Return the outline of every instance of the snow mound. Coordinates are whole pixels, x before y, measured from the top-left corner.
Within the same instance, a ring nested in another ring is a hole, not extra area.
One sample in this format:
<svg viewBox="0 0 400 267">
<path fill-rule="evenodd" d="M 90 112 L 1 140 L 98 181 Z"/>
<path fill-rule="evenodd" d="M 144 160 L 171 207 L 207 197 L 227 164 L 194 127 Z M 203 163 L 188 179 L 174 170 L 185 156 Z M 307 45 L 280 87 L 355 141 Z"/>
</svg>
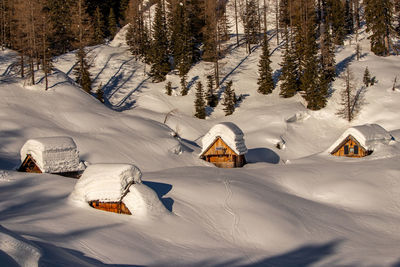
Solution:
<svg viewBox="0 0 400 267">
<path fill-rule="evenodd" d="M 218 124 L 211 128 L 209 132 L 202 138 L 202 148 L 201 155 L 214 143 L 215 139 L 219 137 L 238 155 L 242 155 L 247 153 L 247 148 L 244 139 L 244 135 L 241 129 L 235 124 L 231 122 L 223 122 Z"/>
<path fill-rule="evenodd" d="M 42 255 L 41 250 L 22 237 L 12 232 L 1 226 L 0 227 L 0 252 L 5 252 L 0 254 L 0 266 L 28 266 L 30 267 L 39 266 L 39 261 Z"/>
<path fill-rule="evenodd" d="M 82 170 L 83 166 L 80 163 L 76 144 L 71 137 L 60 136 L 56 137 L 46 137 L 31 139 L 26 142 L 20 150 L 21 162 L 23 162 L 29 153 L 37 165 L 43 173 L 54 173 L 73 172 Z"/>
<path fill-rule="evenodd" d="M 127 43 L 126 42 L 126 35 L 128 31 L 129 25 L 131 24 L 127 24 L 121 29 L 119 31 L 115 36 L 113 40 L 110 42 L 110 46 L 113 47 L 128 47 Z"/>
<path fill-rule="evenodd" d="M 362 146 L 367 150 L 371 151 L 375 150 L 379 146 L 383 145 L 387 145 L 393 140 L 394 140 L 393 136 L 382 127 L 377 124 L 366 124 L 352 127 L 346 130 L 333 144 L 328 150 L 329 154 L 342 143 L 344 139 L 350 135 L 354 137 L 360 144 Z"/>
<path fill-rule="evenodd" d="M 167 213 L 166 209 L 159 199 L 157 194 L 153 190 L 147 186 L 143 184 L 133 184 L 129 189 L 129 191 L 125 197 L 124 196 L 123 202 L 128 208 L 135 217 L 147 218 L 150 216 L 155 216 Z"/>
<path fill-rule="evenodd" d="M 130 186 L 134 183 L 141 184 L 141 171 L 136 166 L 129 164 L 95 164 L 89 166 L 85 171 L 82 176 L 76 184 L 74 190 L 71 194 L 70 198 L 76 201 L 83 202 L 86 204 L 90 201 L 115 202 L 120 202 L 128 192 Z"/>
</svg>

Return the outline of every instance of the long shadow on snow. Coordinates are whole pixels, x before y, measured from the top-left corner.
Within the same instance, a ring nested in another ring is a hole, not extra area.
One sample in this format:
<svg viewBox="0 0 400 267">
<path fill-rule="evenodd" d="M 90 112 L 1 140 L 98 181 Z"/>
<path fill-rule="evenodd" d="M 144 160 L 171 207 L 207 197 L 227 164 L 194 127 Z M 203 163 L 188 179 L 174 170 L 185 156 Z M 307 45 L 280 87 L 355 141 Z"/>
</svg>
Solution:
<svg viewBox="0 0 400 267">
<path fill-rule="evenodd" d="M 279 155 L 274 152 L 273 150 L 265 148 L 255 148 L 253 149 L 249 149 L 248 152 L 245 157 L 248 163 L 256 163 L 263 162 L 267 163 L 278 164 L 280 160 L 280 159 Z"/>
<path fill-rule="evenodd" d="M 155 182 L 143 181 L 144 184 L 154 190 L 157 194 L 159 198 L 167 209 L 171 212 L 172 212 L 174 201 L 173 199 L 168 197 L 166 198 L 162 197 L 165 195 L 169 192 L 170 192 L 173 186 L 169 184 Z"/>
<path fill-rule="evenodd" d="M 266 267 L 271 266 L 275 267 L 279 266 L 290 267 L 306 267 L 310 266 L 335 253 L 336 249 L 341 242 L 340 240 L 336 240 L 324 244 L 314 245 L 315 244 L 306 245 L 283 254 L 266 258 L 253 263 L 246 264 L 242 264 L 242 258 L 225 262 L 219 263 L 214 263 L 211 261 L 206 261 L 199 263 L 191 264 L 187 265 L 195 267 L 205 266 L 222 267 L 226 266 L 245 267 Z"/>
</svg>

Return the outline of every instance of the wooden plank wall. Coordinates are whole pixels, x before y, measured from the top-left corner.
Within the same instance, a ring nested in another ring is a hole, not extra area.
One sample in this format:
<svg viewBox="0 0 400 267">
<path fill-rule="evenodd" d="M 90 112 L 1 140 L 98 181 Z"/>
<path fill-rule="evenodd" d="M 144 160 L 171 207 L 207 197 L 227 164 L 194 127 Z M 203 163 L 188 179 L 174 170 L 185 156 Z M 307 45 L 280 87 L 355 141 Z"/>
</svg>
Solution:
<svg viewBox="0 0 400 267">
<path fill-rule="evenodd" d="M 126 214 L 131 215 L 131 214 L 130 210 L 126 207 L 124 203 L 120 202 L 106 202 L 94 201 L 90 201 L 89 204 L 93 208 L 105 211 L 117 213 L 122 214 Z"/>
</svg>

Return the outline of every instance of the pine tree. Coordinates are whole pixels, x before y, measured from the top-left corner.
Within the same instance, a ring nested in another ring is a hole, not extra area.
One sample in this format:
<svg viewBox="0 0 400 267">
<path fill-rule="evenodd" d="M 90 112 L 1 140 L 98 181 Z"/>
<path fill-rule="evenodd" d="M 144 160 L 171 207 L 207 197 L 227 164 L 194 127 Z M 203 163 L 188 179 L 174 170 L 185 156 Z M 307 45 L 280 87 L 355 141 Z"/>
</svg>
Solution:
<svg viewBox="0 0 400 267">
<path fill-rule="evenodd" d="M 368 87 L 372 84 L 372 80 L 371 75 L 369 71 L 368 67 L 366 67 L 364 72 L 363 81 L 364 85 L 367 87 Z"/>
<path fill-rule="evenodd" d="M 354 31 L 354 17 L 352 4 L 353 0 L 346 0 L 345 3 L 345 25 L 346 33 L 348 34 L 352 34 Z"/>
<path fill-rule="evenodd" d="M 313 0 L 306 0 L 304 5 L 302 5 L 301 11 L 303 15 L 302 23 L 303 25 L 302 29 L 303 43 L 302 58 L 301 67 L 303 72 L 300 81 L 300 88 L 303 92 L 303 96 L 307 102 L 307 108 L 313 110 L 318 110 L 326 106 L 328 92 L 327 90 L 327 86 L 321 87 L 319 76 L 320 68 L 317 58 L 318 52 L 318 48 L 316 40 L 316 32 L 317 28 L 315 22 L 315 5 Z"/>
<path fill-rule="evenodd" d="M 198 82 L 197 85 L 196 89 L 195 108 L 196 111 L 194 116 L 200 119 L 205 119 L 206 115 L 205 108 L 205 103 L 204 96 L 203 87 L 201 82 Z"/>
<path fill-rule="evenodd" d="M 222 103 L 223 107 L 224 106 L 223 110 L 225 111 L 225 116 L 232 115 L 235 110 L 235 104 L 236 100 L 235 93 L 232 87 L 233 82 L 231 81 L 229 81 L 226 86 L 225 88 L 224 95 L 224 99 Z"/>
<path fill-rule="evenodd" d="M 153 26 L 153 39 L 151 49 L 151 58 L 150 56 L 151 68 L 150 75 L 152 76 L 153 82 L 160 82 L 165 80 L 165 76 L 170 70 L 168 48 L 168 42 L 167 33 L 166 20 L 164 11 L 161 0 L 158 0 L 156 4 L 156 8 L 154 21 Z"/>
<path fill-rule="evenodd" d="M 260 24 L 258 12 L 258 3 L 257 5 L 258 0 L 246 0 L 245 9 L 245 11 L 242 20 L 243 20 L 245 35 L 246 42 L 248 47 L 248 52 L 251 53 L 251 44 L 257 44 L 259 39 L 258 40 L 259 32 L 259 24 Z"/>
<path fill-rule="evenodd" d="M 268 40 L 266 34 L 264 34 L 263 42 L 262 47 L 262 53 L 259 64 L 259 76 L 258 83 L 259 87 L 258 88 L 258 92 L 262 94 L 271 94 L 274 88 L 274 80 L 273 80 L 271 64 L 269 47 Z"/>
<path fill-rule="evenodd" d="M 344 16 L 345 12 L 345 8 L 342 1 L 336 0 L 326 0 L 326 17 L 327 25 L 331 25 L 330 26 L 332 30 L 333 40 L 336 45 L 342 45 L 346 34 L 346 27 L 345 29 L 346 21 L 346 17 Z"/>
<path fill-rule="evenodd" d="M 294 50 L 295 50 L 293 42 L 289 41 L 288 34 L 287 30 L 285 30 L 286 34 L 285 33 L 286 38 L 285 47 L 283 55 L 283 62 L 281 63 L 282 71 L 280 78 L 281 83 L 280 88 L 280 96 L 286 98 L 292 97 L 300 90 L 299 85 L 299 77 L 298 75 L 299 71 L 294 54 Z"/>
<path fill-rule="evenodd" d="M 118 25 L 117 20 L 116 18 L 114 9 L 111 7 L 109 11 L 108 22 L 108 30 L 111 37 L 112 39 L 115 36 L 118 31 Z"/>
<path fill-rule="evenodd" d="M 320 51 L 321 49 L 320 58 L 320 64 L 321 68 L 320 77 L 320 83 L 322 88 L 327 91 L 329 87 L 331 82 L 335 80 L 336 73 L 335 62 L 335 47 L 332 41 L 332 37 L 330 32 L 329 27 L 326 23 L 326 18 L 323 13 L 321 17 L 320 36 Z"/>
<path fill-rule="evenodd" d="M 364 0 L 365 8 L 365 16 L 367 27 L 367 32 L 372 34 L 369 37 L 371 44 L 371 51 L 380 56 L 388 56 L 390 53 L 390 48 L 391 36 L 394 32 L 393 23 L 393 3 L 389 0 Z"/>
<path fill-rule="evenodd" d="M 146 63 L 150 63 L 150 47 L 149 34 L 144 22 L 143 11 L 143 0 L 131 0 L 128 11 L 128 19 L 129 23 L 128 30 L 126 36 L 126 40 L 130 51 L 136 60 L 143 59 Z"/>
<path fill-rule="evenodd" d="M 186 75 L 185 75 L 181 76 L 180 84 L 181 86 L 181 95 L 184 96 L 188 94 L 188 89 L 186 79 Z"/>
<path fill-rule="evenodd" d="M 214 92 L 214 80 L 212 75 L 208 75 L 207 78 L 207 92 L 206 97 L 207 101 L 207 105 L 211 107 L 216 107 L 218 103 L 218 97 Z"/>
<path fill-rule="evenodd" d="M 165 88 L 166 92 L 167 95 L 171 96 L 172 94 L 172 85 L 171 81 L 168 81 Z"/>
<path fill-rule="evenodd" d="M 99 7 L 97 7 L 95 11 L 94 16 L 93 24 L 94 32 L 93 41 L 97 44 L 101 43 L 104 41 L 105 35 L 105 26 L 104 22 L 103 15 L 101 12 Z"/>
<path fill-rule="evenodd" d="M 83 90 L 90 94 L 91 90 L 91 86 L 92 84 L 90 74 L 89 72 L 90 66 L 87 61 L 86 57 L 86 53 L 84 49 L 83 48 L 79 48 L 77 54 L 76 52 L 77 63 L 74 69 L 75 81 L 81 86 Z"/>
</svg>

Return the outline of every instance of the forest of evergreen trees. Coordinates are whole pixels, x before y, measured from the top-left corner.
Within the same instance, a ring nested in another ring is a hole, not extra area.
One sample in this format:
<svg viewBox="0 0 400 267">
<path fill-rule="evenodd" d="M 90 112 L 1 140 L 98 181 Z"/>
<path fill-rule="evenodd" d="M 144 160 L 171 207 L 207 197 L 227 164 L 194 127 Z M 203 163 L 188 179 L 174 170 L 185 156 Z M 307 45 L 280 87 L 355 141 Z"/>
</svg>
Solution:
<svg viewBox="0 0 400 267">
<path fill-rule="evenodd" d="M 213 71 L 208 78 L 207 92 L 203 93 L 202 85 L 198 85 L 198 94 L 207 101 L 196 100 L 196 103 L 213 107 L 219 102 L 214 93 L 220 85 L 219 61 L 228 52 L 223 44 L 233 36 L 237 46 L 245 45 L 247 53 L 252 53 L 255 47 L 261 47 L 262 51 L 259 62 L 258 92 L 262 94 L 270 94 L 275 87 L 271 65 L 268 32 L 273 34 L 283 50 L 280 77 L 280 96 L 288 98 L 300 93 L 307 102 L 307 107 L 313 111 L 325 107 L 330 87 L 336 76 L 335 49 L 344 43 L 349 34 L 353 34 L 358 48 L 358 33 L 365 23 L 371 44 L 371 51 L 379 56 L 386 56 L 397 52 L 395 40 L 400 31 L 400 0 L 212 0 L 102 0 L 0 0 L 0 39 L 2 47 L 12 48 L 19 53 L 21 77 L 29 77 L 35 84 L 35 70 L 42 69 L 45 74 L 47 89 L 47 76 L 51 71 L 52 58 L 69 51 L 76 50 L 77 63 L 74 70 L 76 80 L 86 92 L 91 92 L 91 80 L 85 47 L 106 42 L 112 38 L 120 28 L 129 23 L 126 39 L 133 57 L 152 66 L 149 73 L 154 83 L 164 81 L 171 70 L 176 70 L 180 77 L 181 95 L 187 94 L 187 75 L 193 64 L 201 60 L 213 63 Z M 234 11 L 234 18 L 227 19 L 227 7 L 228 3 Z M 238 35 L 238 23 L 244 25 L 244 35 Z M 275 14 L 276 20 L 268 22 L 266 16 L 270 13 Z M 203 117 L 203 107 L 196 107 L 199 117 Z M 232 83 L 225 87 L 230 90 Z M 234 112 L 228 109 L 227 114 Z"/>
</svg>

